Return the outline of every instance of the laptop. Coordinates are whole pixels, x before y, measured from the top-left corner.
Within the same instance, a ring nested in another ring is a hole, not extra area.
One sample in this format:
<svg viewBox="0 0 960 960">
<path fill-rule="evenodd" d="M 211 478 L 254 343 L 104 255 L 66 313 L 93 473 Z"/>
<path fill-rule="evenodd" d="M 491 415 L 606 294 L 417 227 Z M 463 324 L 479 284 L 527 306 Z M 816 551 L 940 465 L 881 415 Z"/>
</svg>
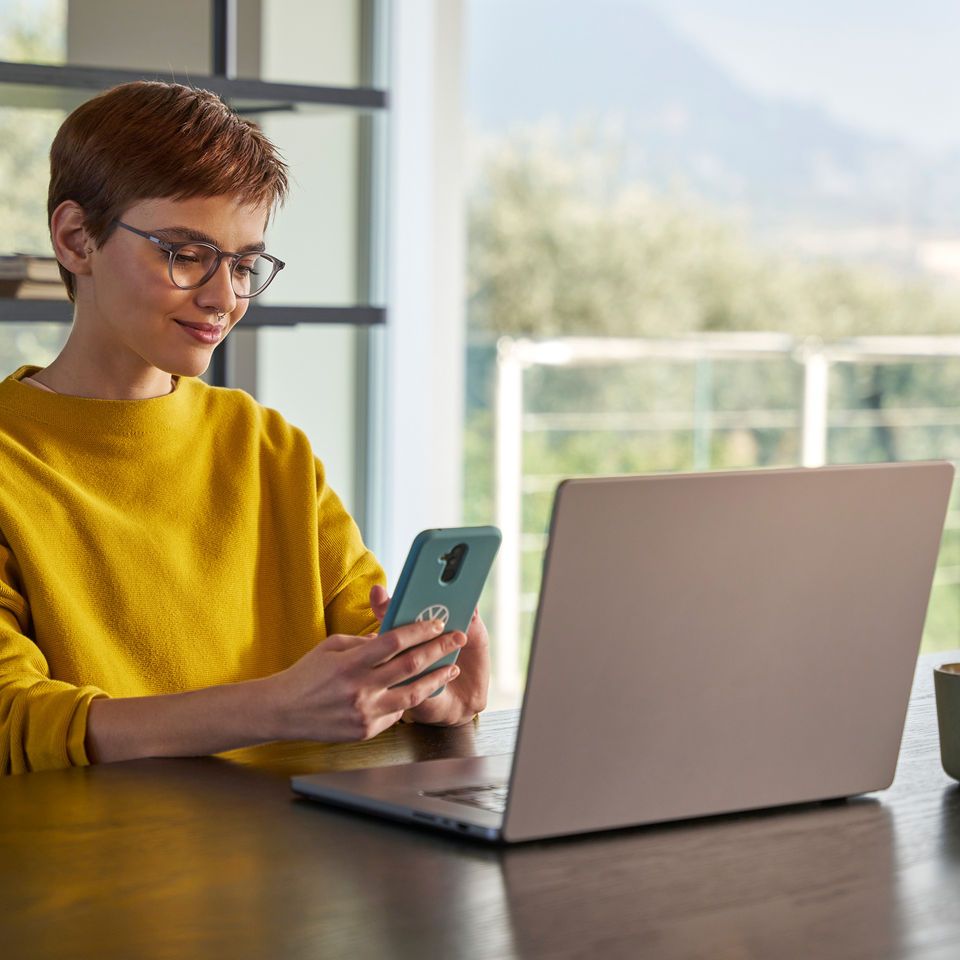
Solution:
<svg viewBox="0 0 960 960">
<path fill-rule="evenodd" d="M 311 799 L 496 842 L 509 843 L 838 798 L 885 789 L 893 780 L 954 470 L 945 461 L 567 480 L 556 491 L 515 751 L 505 756 L 443 759 L 291 778 L 294 791 Z"/>
</svg>

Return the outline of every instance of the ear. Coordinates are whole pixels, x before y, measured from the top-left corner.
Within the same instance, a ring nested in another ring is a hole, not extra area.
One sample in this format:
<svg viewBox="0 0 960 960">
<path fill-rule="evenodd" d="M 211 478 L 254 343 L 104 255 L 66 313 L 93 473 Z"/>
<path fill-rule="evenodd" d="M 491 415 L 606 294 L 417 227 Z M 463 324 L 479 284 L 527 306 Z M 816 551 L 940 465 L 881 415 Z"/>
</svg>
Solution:
<svg viewBox="0 0 960 960">
<path fill-rule="evenodd" d="M 95 245 L 84 227 L 84 210 L 76 201 L 65 200 L 54 211 L 51 218 L 50 229 L 53 248 L 58 261 L 68 270 L 75 275 L 89 275 L 91 271 L 91 258 Z"/>
</svg>

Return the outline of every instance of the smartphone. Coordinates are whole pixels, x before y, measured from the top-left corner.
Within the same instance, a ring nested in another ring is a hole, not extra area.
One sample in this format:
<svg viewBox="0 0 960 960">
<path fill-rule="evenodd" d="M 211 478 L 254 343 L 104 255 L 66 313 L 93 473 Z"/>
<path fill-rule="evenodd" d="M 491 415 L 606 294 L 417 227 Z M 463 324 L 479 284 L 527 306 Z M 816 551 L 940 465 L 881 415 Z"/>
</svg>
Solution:
<svg viewBox="0 0 960 960">
<path fill-rule="evenodd" d="M 501 531 L 493 525 L 425 530 L 416 536 L 411 547 L 381 627 L 381 631 L 419 621 L 438 619 L 444 623 L 444 632 L 466 631 L 501 542 Z M 416 676 L 397 684 L 408 684 L 433 671 L 456 661 L 459 649 L 442 658 Z M 443 686 L 432 695 L 442 692 Z"/>
</svg>

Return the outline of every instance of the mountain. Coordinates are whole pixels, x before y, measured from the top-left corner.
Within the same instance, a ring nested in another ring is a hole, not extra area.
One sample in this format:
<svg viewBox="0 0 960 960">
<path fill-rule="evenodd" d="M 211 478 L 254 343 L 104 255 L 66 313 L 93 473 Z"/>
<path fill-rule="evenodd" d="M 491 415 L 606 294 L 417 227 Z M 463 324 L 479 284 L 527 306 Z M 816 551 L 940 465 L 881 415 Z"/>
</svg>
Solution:
<svg viewBox="0 0 960 960">
<path fill-rule="evenodd" d="M 546 0 L 474 0 L 470 5 L 466 86 L 469 118 L 477 130 L 493 135 L 553 119 L 567 123 L 616 117 L 627 145 L 627 174 L 664 189 L 682 189 L 721 206 L 732 206 L 747 213 L 755 225 L 779 230 L 788 224 L 810 230 L 863 227 L 907 230 L 916 234 L 957 233 L 960 204 L 960 153 L 937 157 L 926 156 L 904 143 L 867 134 L 840 123 L 820 107 L 758 96 L 740 85 L 724 68 L 656 12 L 638 2 Z"/>
</svg>

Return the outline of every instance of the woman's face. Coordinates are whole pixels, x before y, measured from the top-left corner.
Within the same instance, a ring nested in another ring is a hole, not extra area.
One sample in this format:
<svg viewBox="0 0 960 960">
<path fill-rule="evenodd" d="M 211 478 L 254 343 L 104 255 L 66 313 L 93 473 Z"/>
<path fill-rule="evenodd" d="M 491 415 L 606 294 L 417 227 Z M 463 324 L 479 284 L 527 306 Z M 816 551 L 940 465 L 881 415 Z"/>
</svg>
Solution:
<svg viewBox="0 0 960 960">
<path fill-rule="evenodd" d="M 236 297 L 230 278 L 231 259 L 225 258 L 212 278 L 200 288 L 186 290 L 176 287 L 169 276 L 169 254 L 147 239 L 117 226 L 104 245 L 91 254 L 90 275 L 77 277 L 77 319 L 85 324 L 87 332 L 126 366 L 125 360 L 135 367 L 149 366 L 175 375 L 196 376 L 207 370 L 213 351 L 245 313 L 250 301 Z M 214 244 L 222 250 L 235 253 L 256 249 L 262 242 L 269 211 L 266 206 L 240 205 L 236 198 L 223 196 L 182 200 L 158 199 L 139 201 L 118 218 L 128 225 L 171 242 L 203 240 Z"/>
</svg>

